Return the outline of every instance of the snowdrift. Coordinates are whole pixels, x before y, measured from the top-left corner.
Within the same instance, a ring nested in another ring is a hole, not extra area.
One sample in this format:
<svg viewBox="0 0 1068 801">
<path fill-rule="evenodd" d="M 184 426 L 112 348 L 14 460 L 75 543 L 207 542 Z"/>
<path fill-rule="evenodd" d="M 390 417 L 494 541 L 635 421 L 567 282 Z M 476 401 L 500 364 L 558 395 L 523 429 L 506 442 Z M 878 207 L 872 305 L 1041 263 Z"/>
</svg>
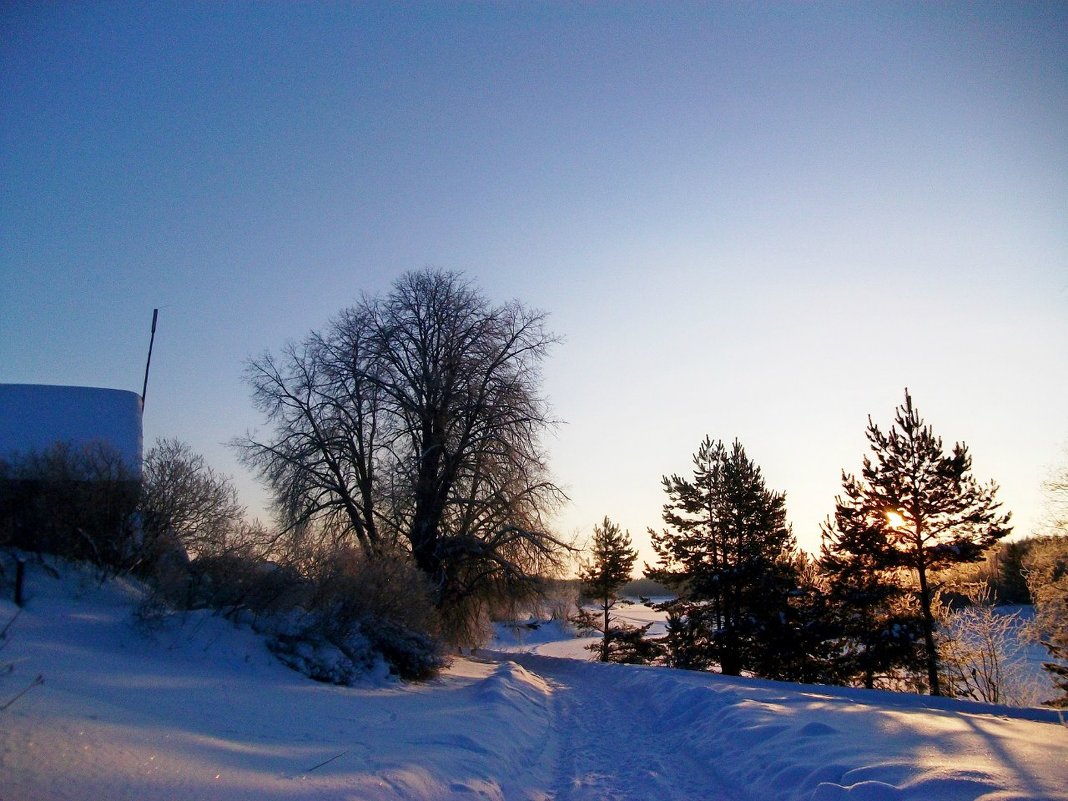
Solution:
<svg viewBox="0 0 1068 801">
<path fill-rule="evenodd" d="M 541 749 L 549 736 L 547 686 L 516 664 L 459 660 L 445 677 L 422 685 L 403 685 L 380 677 L 357 689 L 315 683 L 276 661 L 260 636 L 205 611 L 179 615 L 163 623 L 141 624 L 136 613 L 145 593 L 135 582 L 119 580 L 100 585 L 90 570 L 64 568 L 58 580 L 33 564 L 28 567 L 27 604 L 10 629 L 7 646 L 0 651 L 0 666 L 14 662 L 14 671 L 0 677 L 0 703 L 7 701 L 40 672 L 46 681 L 0 713 L 0 800 L 11 801 L 190 799 L 389 799 L 510 798 L 524 758 Z M 0 629 L 19 610 L 6 598 L 0 602 Z"/>
<path fill-rule="evenodd" d="M 1054 710 L 1013 708 L 895 693 L 819 687 L 644 667 L 580 664 L 572 682 L 609 683 L 629 702 L 633 717 L 674 739 L 680 752 L 713 766 L 743 798 L 803 801 L 1021 801 L 1025 799 L 1068 799 L 1068 731 Z M 509 656 L 535 673 L 552 673 L 559 659 L 531 654 L 513 654 Z"/>
</svg>

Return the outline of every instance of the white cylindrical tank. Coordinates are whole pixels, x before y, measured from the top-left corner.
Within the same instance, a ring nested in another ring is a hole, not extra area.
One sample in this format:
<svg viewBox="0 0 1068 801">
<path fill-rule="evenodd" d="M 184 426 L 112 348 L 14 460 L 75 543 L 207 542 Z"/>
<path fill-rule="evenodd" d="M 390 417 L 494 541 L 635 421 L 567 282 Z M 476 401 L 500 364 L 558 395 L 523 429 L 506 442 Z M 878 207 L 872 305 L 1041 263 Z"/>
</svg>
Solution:
<svg viewBox="0 0 1068 801">
<path fill-rule="evenodd" d="M 0 458 L 46 450 L 58 442 L 68 442 L 78 446 L 102 441 L 115 449 L 136 474 L 140 476 L 143 452 L 142 401 L 138 393 L 122 390 L 88 387 L 18 384 L 0 384 Z"/>
</svg>

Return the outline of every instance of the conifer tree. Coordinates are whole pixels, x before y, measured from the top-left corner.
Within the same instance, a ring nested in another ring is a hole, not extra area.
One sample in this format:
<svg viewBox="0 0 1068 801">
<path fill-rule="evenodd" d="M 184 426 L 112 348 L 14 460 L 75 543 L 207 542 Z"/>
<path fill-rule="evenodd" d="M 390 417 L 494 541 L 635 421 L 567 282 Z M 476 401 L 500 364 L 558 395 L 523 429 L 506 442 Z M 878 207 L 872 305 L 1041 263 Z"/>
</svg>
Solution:
<svg viewBox="0 0 1068 801">
<path fill-rule="evenodd" d="M 853 503 L 864 522 L 857 536 L 864 534 L 864 526 L 879 517 L 887 521 L 864 535 L 884 539 L 888 562 L 911 571 L 917 582 L 925 664 L 930 694 L 940 695 L 933 605 L 938 595 L 937 572 L 956 564 L 979 561 L 990 546 L 1010 531 L 1008 514 L 999 514 L 1000 505 L 995 499 L 997 484 L 980 485 L 971 473 L 971 458 L 965 445 L 957 442 L 950 453 L 944 452 L 942 441 L 919 415 L 906 388 L 904 405 L 897 407 L 893 426 L 885 433 L 869 418 L 866 434 L 873 456 L 865 456 Z"/>
<path fill-rule="evenodd" d="M 619 645 L 629 643 L 627 651 L 639 651 L 637 644 L 622 636 L 635 628 L 615 623 L 612 612 L 621 601 L 618 594 L 620 588 L 630 580 L 637 552 L 633 547 L 629 532 L 623 531 L 606 516 L 602 524 L 595 526 L 591 547 L 591 557 L 579 573 L 582 594 L 587 598 L 596 602 L 597 613 L 581 609 L 574 621 L 583 629 L 599 631 L 603 636 L 596 648 L 601 662 L 612 661 L 614 639 L 620 639 Z"/>
<path fill-rule="evenodd" d="M 798 551 L 785 565 L 785 569 L 780 574 L 780 582 L 790 587 L 788 604 L 778 618 L 772 618 L 768 623 L 765 640 L 773 645 L 758 652 L 753 671 L 766 678 L 804 683 L 835 683 L 837 679 L 834 634 L 830 603 L 827 596 L 827 582 L 816 561 L 802 551 Z"/>
<path fill-rule="evenodd" d="M 892 673 L 897 667 L 912 672 L 923 668 L 917 643 L 923 636 L 918 610 L 908 603 L 909 596 L 898 575 L 905 565 L 898 551 L 890 545 L 890 528 L 886 515 L 865 507 L 863 486 L 856 478 L 843 472 L 843 494 L 837 497 L 834 520 L 823 525 L 820 566 L 827 583 L 827 622 L 830 628 L 829 638 L 833 646 L 834 680 L 847 682 L 858 677 L 866 688 L 872 689 L 878 676 Z"/>
<path fill-rule="evenodd" d="M 674 601 L 660 604 L 650 603 L 651 607 L 662 610 L 666 613 L 665 628 L 665 636 L 659 641 L 663 648 L 665 664 L 670 667 L 689 670 L 709 670 L 713 663 L 710 645 L 710 634 L 705 623 L 706 615 L 702 614 L 703 607 L 693 601 L 688 602 L 680 598 Z"/>
<path fill-rule="evenodd" d="M 718 662 L 724 675 L 739 675 L 743 669 L 757 669 L 781 628 L 780 624 L 788 610 L 790 592 L 796 584 L 788 559 L 797 546 L 785 519 L 785 495 L 767 490 L 760 468 L 748 458 L 741 444 L 735 441 L 729 451 L 721 441 L 712 442 L 707 436 L 694 457 L 693 480 L 673 475 L 662 480 L 669 499 L 662 514 L 669 528 L 659 532 L 649 531 L 660 562 L 656 568 L 647 568 L 646 575 L 675 589 L 679 598 L 660 606 L 673 622 L 664 644 L 669 648 L 669 662 L 700 668 L 708 661 Z"/>
</svg>

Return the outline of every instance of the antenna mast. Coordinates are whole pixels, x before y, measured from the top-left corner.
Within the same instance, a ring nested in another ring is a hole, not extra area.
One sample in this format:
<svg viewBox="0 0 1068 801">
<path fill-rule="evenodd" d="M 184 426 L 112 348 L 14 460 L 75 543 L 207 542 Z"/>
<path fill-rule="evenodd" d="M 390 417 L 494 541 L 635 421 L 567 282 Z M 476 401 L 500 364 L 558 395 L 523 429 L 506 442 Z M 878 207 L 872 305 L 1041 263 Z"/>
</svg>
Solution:
<svg viewBox="0 0 1068 801">
<path fill-rule="evenodd" d="M 153 346 L 156 329 L 158 313 L 158 308 L 153 309 L 150 342 L 142 392 L 142 409 L 143 409 L 146 393 Z"/>
</svg>

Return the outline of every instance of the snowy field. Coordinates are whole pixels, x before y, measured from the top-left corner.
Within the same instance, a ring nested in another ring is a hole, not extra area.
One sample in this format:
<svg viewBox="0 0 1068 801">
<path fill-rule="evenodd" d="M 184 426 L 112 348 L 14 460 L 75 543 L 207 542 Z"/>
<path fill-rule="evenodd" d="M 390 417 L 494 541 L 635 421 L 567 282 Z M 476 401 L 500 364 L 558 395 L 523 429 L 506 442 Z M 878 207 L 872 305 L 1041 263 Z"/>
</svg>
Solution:
<svg viewBox="0 0 1068 801">
<path fill-rule="evenodd" d="M 67 573 L 58 581 L 36 568 L 30 571 L 26 608 L 11 627 L 0 665 L 14 663 L 14 671 L 0 678 L 0 704 L 42 672 L 46 681 L 0 713 L 0 800 L 49 801 L 56 799 L 406 799 L 633 800 L 772 801 L 801 798 L 816 801 L 982 801 L 1068 800 L 1068 729 L 1048 710 L 1022 710 L 903 695 L 719 677 L 665 669 L 595 664 L 546 654 L 584 656 L 583 643 L 550 626 L 524 633 L 523 642 L 503 631 L 495 646 L 539 653 L 495 651 L 457 660 L 441 678 L 423 685 L 373 684 L 347 689 L 313 683 L 277 663 L 257 636 L 202 612 L 148 631 L 134 621 L 141 590 L 127 581 L 98 586 L 87 574 Z M 7 621 L 17 610 L 8 600 L 0 602 L 0 620 Z"/>
<path fill-rule="evenodd" d="M 494 624 L 495 637 L 489 646 L 489 650 L 511 653 L 526 653 L 588 661 L 592 655 L 587 648 L 591 643 L 599 642 L 599 635 L 579 636 L 569 628 L 552 621 L 535 625 L 512 625 L 501 623 Z M 613 626 L 618 622 L 638 627 L 651 624 L 646 636 L 652 637 L 663 636 L 666 632 L 664 613 L 645 606 L 635 600 L 624 606 L 619 606 L 611 612 Z M 655 598 L 651 601 L 657 602 L 668 599 Z"/>
</svg>

